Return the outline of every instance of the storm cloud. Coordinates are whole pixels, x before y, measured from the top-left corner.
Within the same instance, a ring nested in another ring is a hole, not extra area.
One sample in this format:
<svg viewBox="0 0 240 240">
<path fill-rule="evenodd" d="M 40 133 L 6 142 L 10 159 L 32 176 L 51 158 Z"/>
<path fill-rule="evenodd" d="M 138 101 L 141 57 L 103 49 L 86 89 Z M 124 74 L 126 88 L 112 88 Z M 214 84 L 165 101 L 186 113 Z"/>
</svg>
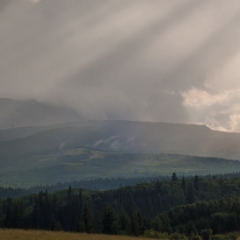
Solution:
<svg viewBox="0 0 240 240">
<path fill-rule="evenodd" d="M 31 99 L 74 108 L 83 116 L 88 119 L 117 119 L 147 121 L 156 121 L 205 124 L 214 129 L 229 131 L 240 131 L 240 28 L 240 3 L 236 0 L 230 2 L 223 0 L 204 0 L 200 1 L 186 0 L 67 0 L 2 0 L 0 4 L 0 97 L 8 97 L 18 99 Z"/>
</svg>

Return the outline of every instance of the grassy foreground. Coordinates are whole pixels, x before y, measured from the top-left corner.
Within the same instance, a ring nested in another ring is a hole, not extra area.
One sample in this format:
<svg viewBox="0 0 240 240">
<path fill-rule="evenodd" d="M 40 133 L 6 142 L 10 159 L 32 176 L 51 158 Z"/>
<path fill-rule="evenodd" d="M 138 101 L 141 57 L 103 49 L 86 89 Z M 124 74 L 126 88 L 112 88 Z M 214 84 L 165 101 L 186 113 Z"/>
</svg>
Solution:
<svg viewBox="0 0 240 240">
<path fill-rule="evenodd" d="M 108 240 L 139 240 L 139 238 L 124 236 L 99 235 L 97 234 L 85 234 L 73 233 L 59 232 L 55 232 L 28 230 L 24 230 L 4 229 L 0 229 L 0 239 L 3 240 L 57 240 Z M 151 239 L 143 238 L 146 240 L 150 240 Z"/>
</svg>

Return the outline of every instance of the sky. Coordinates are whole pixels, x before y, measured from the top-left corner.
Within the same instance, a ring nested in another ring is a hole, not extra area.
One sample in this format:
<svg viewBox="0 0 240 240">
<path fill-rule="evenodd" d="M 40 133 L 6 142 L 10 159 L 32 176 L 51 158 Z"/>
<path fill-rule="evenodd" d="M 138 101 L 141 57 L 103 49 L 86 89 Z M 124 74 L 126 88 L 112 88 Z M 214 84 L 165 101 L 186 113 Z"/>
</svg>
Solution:
<svg viewBox="0 0 240 240">
<path fill-rule="evenodd" d="M 204 124 L 215 130 L 240 132 L 240 0 L 220 0 L 98 0 L 0 0 L 0 97 L 7 97 L 17 99 L 33 99 L 48 103 L 70 107 L 76 110 L 87 119 L 103 120 L 108 119 Z"/>
</svg>

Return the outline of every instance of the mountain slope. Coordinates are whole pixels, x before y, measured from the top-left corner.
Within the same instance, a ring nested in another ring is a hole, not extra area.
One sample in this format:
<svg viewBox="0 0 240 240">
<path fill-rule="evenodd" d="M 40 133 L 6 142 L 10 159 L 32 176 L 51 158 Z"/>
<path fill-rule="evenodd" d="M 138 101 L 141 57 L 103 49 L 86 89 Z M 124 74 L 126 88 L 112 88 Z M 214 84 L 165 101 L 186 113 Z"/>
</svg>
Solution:
<svg viewBox="0 0 240 240">
<path fill-rule="evenodd" d="M 197 125 L 172 124 L 166 123 L 151 123 L 139 122 L 117 121 L 89 121 L 79 123 L 74 126 L 56 128 L 39 132 L 31 136 L 21 139 L 0 143 L 0 157 L 2 153 L 12 154 L 14 148 L 14 153 L 21 154 L 27 154 L 39 152 L 58 151 L 63 148 L 70 149 L 80 147 L 88 147 L 110 151 L 141 153 L 173 153 L 227 158 L 236 159 L 240 158 L 240 151 L 238 144 L 240 141 L 240 133 L 230 133 L 213 131 L 205 126 Z"/>
<path fill-rule="evenodd" d="M 240 141 L 240 134 L 213 131 L 205 126 L 161 123 L 127 122 L 129 121 L 87 121 L 73 124 L 63 125 L 58 125 L 58 128 L 42 130 L 38 128 L 39 132 L 27 137 L 13 140 L 0 142 L 0 181 L 8 184 L 5 180 L 11 176 L 11 183 L 19 182 L 21 178 L 25 182 L 31 181 L 37 183 L 43 182 L 46 184 L 61 181 L 67 181 L 78 179 L 97 177 L 132 176 L 142 174 L 168 174 L 176 170 L 182 174 L 194 174 L 223 173 L 227 172 L 240 171 L 238 161 L 231 163 L 222 162 L 220 158 L 240 160 L 240 149 L 238 145 Z M 189 162 L 187 155 L 208 157 L 204 161 L 200 158 L 192 157 Z M 164 158 L 164 154 L 182 154 L 182 157 L 171 155 Z"/>
<path fill-rule="evenodd" d="M 39 153 L 45 153 L 49 151 L 58 151 L 63 148 L 68 149 L 82 147 L 88 147 L 108 151 L 139 153 L 171 153 L 224 158 L 236 159 L 240 159 L 240 150 L 239 146 L 240 138 L 240 133 L 232 133 L 213 131 L 205 126 L 197 125 L 172 124 L 166 123 L 151 123 L 139 122 L 117 121 L 89 121 L 87 122 L 81 122 L 73 126 L 56 128 L 40 132 L 26 138 L 0 143 L 0 155 L 6 156 L 15 154 L 22 155 L 27 155 Z"/>
</svg>

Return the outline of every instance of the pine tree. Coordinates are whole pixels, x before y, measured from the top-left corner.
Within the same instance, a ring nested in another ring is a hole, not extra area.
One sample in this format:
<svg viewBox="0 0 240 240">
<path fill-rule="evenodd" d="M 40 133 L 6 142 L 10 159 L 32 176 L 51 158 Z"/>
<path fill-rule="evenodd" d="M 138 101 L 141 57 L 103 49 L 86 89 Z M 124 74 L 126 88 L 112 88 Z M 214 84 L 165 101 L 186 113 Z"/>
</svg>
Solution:
<svg viewBox="0 0 240 240">
<path fill-rule="evenodd" d="M 119 214 L 119 219 L 118 226 L 119 224 L 119 229 L 121 232 L 122 233 L 129 233 L 130 231 L 129 224 L 130 226 L 130 220 L 126 213 L 122 210 L 121 210 Z"/>
<path fill-rule="evenodd" d="M 71 202 L 72 200 L 73 194 L 71 184 L 68 189 L 68 201 Z"/>
<path fill-rule="evenodd" d="M 173 172 L 172 177 L 171 178 L 172 182 L 176 182 L 178 179 L 176 173 L 177 172 Z"/>
<path fill-rule="evenodd" d="M 199 191 L 199 177 L 196 175 L 194 179 L 194 187 L 196 191 Z"/>
<path fill-rule="evenodd" d="M 15 202 L 13 205 L 13 220 L 12 218 L 13 224 L 12 222 L 13 228 L 21 228 L 23 223 L 23 217 L 24 213 L 23 206 L 21 202 Z"/>
<path fill-rule="evenodd" d="M 188 186 L 186 196 L 187 203 L 192 204 L 193 203 L 195 199 L 193 185 L 192 184 L 188 184 Z"/>
<path fill-rule="evenodd" d="M 12 204 L 11 202 L 7 202 L 7 205 L 5 219 L 4 224 L 6 228 L 10 228 L 13 227 L 13 213 Z"/>
<path fill-rule="evenodd" d="M 182 178 L 181 187 L 184 193 L 186 192 L 186 183 L 184 175 Z"/>
<path fill-rule="evenodd" d="M 91 233 L 92 231 L 92 216 L 89 206 L 87 202 L 84 203 L 83 214 L 83 221 L 85 226 L 85 230 L 87 233 Z"/>
<path fill-rule="evenodd" d="M 33 216 L 33 225 L 35 229 L 38 229 L 40 226 L 40 209 L 39 202 L 37 196 L 35 196 L 35 202 L 34 204 L 32 216 Z"/>
<path fill-rule="evenodd" d="M 117 233 L 117 227 L 115 213 L 111 205 L 107 204 L 104 207 L 103 217 L 102 222 L 103 229 L 102 232 L 106 234 L 112 234 Z"/>
<path fill-rule="evenodd" d="M 81 188 L 79 191 L 78 198 L 78 202 L 77 207 L 76 211 L 77 209 L 78 219 L 81 223 L 83 219 L 83 211 L 84 199 Z"/>
</svg>

